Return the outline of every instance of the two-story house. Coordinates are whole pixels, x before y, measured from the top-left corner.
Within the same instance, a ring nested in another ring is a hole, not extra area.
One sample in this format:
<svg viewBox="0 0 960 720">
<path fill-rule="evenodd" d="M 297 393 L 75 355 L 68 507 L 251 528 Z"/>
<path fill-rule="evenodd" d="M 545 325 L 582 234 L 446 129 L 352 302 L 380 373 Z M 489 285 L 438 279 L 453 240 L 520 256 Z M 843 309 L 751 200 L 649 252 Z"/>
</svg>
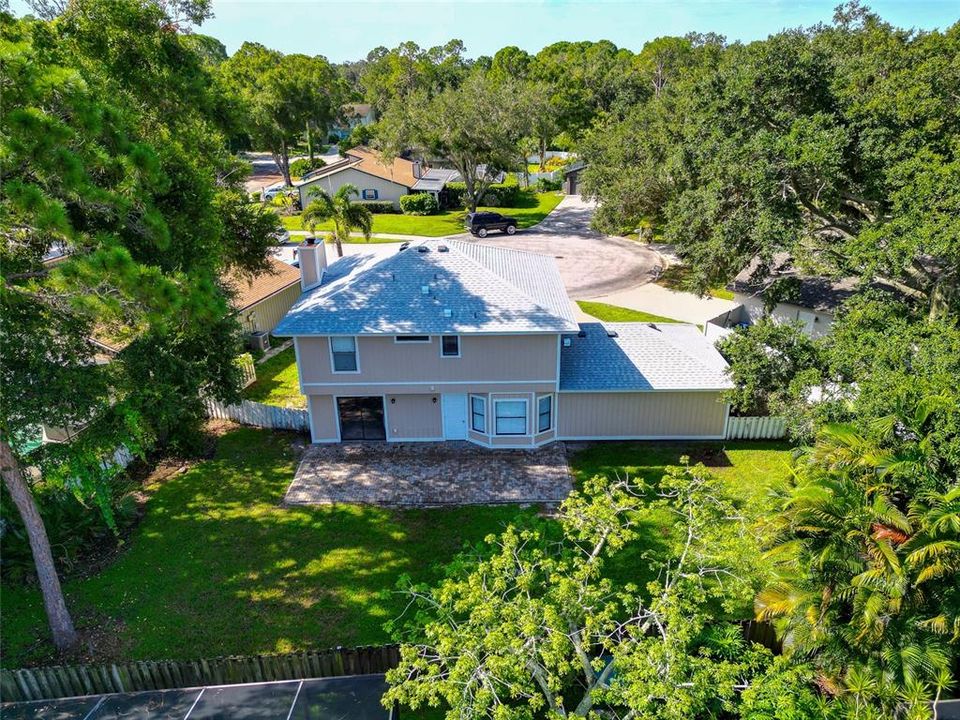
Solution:
<svg viewBox="0 0 960 720">
<path fill-rule="evenodd" d="M 553 257 L 465 241 L 433 241 L 407 247 L 393 255 L 350 255 L 328 265 L 323 244 L 305 244 L 299 248 L 303 294 L 273 333 L 294 338 L 301 388 L 308 400 L 312 439 L 317 443 L 356 440 L 417 441 L 466 440 L 488 447 L 530 448 L 560 439 L 665 438 L 722 438 L 728 411 L 720 396 L 730 385 L 722 358 L 694 326 L 636 323 L 578 325 Z"/>
</svg>

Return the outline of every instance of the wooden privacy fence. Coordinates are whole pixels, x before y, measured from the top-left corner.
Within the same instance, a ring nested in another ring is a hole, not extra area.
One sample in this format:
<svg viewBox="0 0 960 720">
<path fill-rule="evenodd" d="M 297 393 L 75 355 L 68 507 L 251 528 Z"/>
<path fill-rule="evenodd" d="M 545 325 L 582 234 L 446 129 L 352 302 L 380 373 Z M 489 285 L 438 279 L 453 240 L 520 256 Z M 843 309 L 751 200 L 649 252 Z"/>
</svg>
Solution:
<svg viewBox="0 0 960 720">
<path fill-rule="evenodd" d="M 309 432 L 309 416 L 307 411 L 303 409 L 286 408 L 245 400 L 233 405 L 229 405 L 207 398 L 204 402 L 208 416 L 212 418 L 232 420 L 241 424 L 264 428 L 290 430 L 304 432 Z"/>
<path fill-rule="evenodd" d="M 399 664 L 399 649 L 396 645 L 344 648 L 273 655 L 237 656 L 185 661 L 143 661 L 98 665 L 53 666 L 14 670 L 0 670 L 0 702 L 46 700 L 84 695 L 196 687 L 201 686 L 383 673 Z"/>
<path fill-rule="evenodd" d="M 786 419 L 782 417 L 762 416 L 730 416 L 727 421 L 726 434 L 726 439 L 779 439 L 784 437 L 786 433 Z"/>
</svg>

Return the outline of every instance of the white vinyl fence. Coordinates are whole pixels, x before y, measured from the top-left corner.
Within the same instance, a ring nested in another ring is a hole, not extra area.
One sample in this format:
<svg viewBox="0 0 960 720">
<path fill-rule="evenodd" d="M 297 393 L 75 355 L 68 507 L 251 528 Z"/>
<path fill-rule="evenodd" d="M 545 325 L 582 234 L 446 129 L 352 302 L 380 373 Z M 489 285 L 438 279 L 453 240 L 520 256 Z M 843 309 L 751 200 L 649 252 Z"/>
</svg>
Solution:
<svg viewBox="0 0 960 720">
<path fill-rule="evenodd" d="M 309 432 L 309 415 L 306 409 L 283 408 L 247 400 L 243 400 L 239 404 L 229 405 L 207 398 L 204 402 L 209 417 L 219 419 L 227 419 L 241 424 L 264 428 L 290 430 L 304 432 Z"/>
<path fill-rule="evenodd" d="M 784 437 L 786 433 L 786 419 L 782 417 L 764 416 L 746 416 L 742 417 L 730 416 L 727 422 L 726 439 L 779 439 Z"/>
</svg>

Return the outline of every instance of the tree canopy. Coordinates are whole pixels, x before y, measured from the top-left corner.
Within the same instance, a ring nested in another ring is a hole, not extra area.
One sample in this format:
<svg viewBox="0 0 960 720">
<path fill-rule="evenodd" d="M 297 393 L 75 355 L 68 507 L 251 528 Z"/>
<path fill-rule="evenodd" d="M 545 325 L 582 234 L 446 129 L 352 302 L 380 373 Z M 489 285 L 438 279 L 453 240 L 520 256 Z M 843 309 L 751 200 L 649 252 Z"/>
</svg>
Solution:
<svg viewBox="0 0 960 720">
<path fill-rule="evenodd" d="M 954 92 L 959 83 L 960 25 L 938 32 L 916 32 L 895 28 L 853 2 L 839 9 L 832 25 L 786 31 L 747 45 L 706 43 L 689 49 L 659 40 L 654 55 L 675 68 L 660 75 L 671 80 L 625 116 L 594 127 L 583 144 L 585 192 L 603 202 L 596 223 L 606 231 L 633 228 L 642 217 L 654 220 L 691 266 L 690 286 L 699 292 L 727 281 L 756 255 L 768 263 L 775 252 L 789 251 L 807 268 L 819 273 L 891 278 L 936 312 L 955 303 L 960 253 L 958 226 L 957 140 L 960 115 Z"/>
</svg>

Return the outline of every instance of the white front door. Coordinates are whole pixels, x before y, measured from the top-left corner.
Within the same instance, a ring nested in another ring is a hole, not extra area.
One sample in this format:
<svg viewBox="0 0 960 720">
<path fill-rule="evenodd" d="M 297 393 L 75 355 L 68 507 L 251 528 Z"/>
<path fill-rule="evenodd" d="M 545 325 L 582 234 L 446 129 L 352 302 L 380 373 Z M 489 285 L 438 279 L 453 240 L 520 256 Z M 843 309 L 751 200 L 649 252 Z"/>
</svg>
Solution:
<svg viewBox="0 0 960 720">
<path fill-rule="evenodd" d="M 467 438 L 467 394 L 442 394 L 443 437 L 447 440 L 463 440 Z"/>
</svg>

